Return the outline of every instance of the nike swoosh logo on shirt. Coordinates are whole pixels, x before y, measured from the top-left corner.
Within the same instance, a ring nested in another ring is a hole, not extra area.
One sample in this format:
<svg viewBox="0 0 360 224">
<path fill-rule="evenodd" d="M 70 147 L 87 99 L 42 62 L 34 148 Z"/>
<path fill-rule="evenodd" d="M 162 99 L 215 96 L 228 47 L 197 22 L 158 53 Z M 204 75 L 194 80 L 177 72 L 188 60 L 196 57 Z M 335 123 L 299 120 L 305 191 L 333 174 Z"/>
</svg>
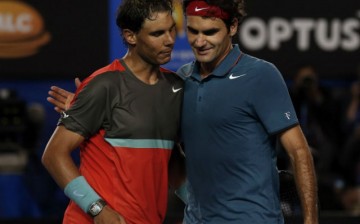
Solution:
<svg viewBox="0 0 360 224">
<path fill-rule="evenodd" d="M 232 79 L 230 80 L 235 79 L 236 79 L 244 76 L 248 74 L 244 74 L 236 76 L 232 73 L 229 77 L 229 79 Z"/>
<path fill-rule="evenodd" d="M 174 89 L 176 88 L 172 87 L 172 91 L 175 93 L 181 90 L 183 88 Z"/>
</svg>

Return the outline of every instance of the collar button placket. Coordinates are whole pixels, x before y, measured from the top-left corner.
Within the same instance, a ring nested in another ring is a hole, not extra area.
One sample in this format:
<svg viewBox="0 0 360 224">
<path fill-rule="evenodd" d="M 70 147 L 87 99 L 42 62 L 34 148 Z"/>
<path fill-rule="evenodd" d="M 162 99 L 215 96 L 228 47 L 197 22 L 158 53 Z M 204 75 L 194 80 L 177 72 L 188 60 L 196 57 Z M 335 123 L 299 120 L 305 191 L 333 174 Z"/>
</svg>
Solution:
<svg viewBox="0 0 360 224">
<path fill-rule="evenodd" d="M 197 103 L 197 112 L 201 113 L 202 111 L 203 104 L 204 88 L 204 84 L 205 86 L 204 82 L 200 82 L 198 86 L 198 90 Z"/>
</svg>

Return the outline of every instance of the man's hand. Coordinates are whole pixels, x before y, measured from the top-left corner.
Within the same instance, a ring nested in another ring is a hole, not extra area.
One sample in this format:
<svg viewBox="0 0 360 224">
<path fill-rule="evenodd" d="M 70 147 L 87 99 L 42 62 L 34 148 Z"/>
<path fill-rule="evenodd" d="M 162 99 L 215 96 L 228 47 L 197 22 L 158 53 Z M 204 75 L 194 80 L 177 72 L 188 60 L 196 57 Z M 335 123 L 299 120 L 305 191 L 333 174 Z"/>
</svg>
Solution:
<svg viewBox="0 0 360 224">
<path fill-rule="evenodd" d="M 51 96 L 47 97 L 47 101 L 49 102 L 55 106 L 54 110 L 60 113 L 68 109 L 69 109 L 70 105 L 71 102 L 74 97 L 74 93 L 68 91 L 59 87 L 55 86 L 51 86 L 51 90 L 47 93 Z M 75 82 L 75 86 L 78 88 L 81 83 L 80 79 L 76 77 Z"/>
<path fill-rule="evenodd" d="M 94 219 L 94 224 L 110 224 L 108 223 L 115 224 L 126 224 L 126 222 L 124 218 L 119 214 L 108 206 L 105 206 L 98 216 L 97 214 L 97 216 Z"/>
</svg>

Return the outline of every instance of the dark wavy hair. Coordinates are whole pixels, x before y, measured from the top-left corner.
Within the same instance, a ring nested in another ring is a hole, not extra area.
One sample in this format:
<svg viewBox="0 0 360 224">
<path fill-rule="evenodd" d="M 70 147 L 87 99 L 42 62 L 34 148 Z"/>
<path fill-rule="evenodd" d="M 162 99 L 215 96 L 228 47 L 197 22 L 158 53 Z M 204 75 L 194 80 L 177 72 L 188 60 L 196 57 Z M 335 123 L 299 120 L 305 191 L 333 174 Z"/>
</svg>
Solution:
<svg viewBox="0 0 360 224">
<path fill-rule="evenodd" d="M 218 6 L 219 7 L 230 15 L 230 18 L 225 20 L 223 19 L 224 22 L 229 29 L 230 26 L 234 18 L 238 19 L 239 23 L 246 15 L 245 8 L 245 1 L 243 0 L 202 0 L 208 3 L 210 5 Z M 183 3 L 183 11 L 186 16 L 186 8 L 190 2 L 195 1 L 193 0 L 184 0 Z M 209 17 L 212 17 L 210 13 Z"/>
<path fill-rule="evenodd" d="M 161 12 L 169 12 L 171 15 L 173 10 L 173 5 L 172 0 L 123 0 L 117 10 L 116 17 L 116 23 L 121 33 L 123 29 L 128 29 L 136 33 L 138 33 L 142 27 L 143 24 L 146 19 L 152 20 L 154 13 Z M 127 44 L 124 39 L 124 43 Z"/>
</svg>

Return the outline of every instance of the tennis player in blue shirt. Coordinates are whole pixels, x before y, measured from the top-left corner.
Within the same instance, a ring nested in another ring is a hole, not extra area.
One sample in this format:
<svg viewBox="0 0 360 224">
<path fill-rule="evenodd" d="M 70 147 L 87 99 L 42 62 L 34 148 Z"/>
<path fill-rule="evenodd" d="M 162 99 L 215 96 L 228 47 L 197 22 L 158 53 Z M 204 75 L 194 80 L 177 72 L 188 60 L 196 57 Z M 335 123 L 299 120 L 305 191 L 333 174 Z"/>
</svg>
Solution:
<svg viewBox="0 0 360 224">
<path fill-rule="evenodd" d="M 271 63 L 251 56 L 241 51 L 238 46 L 232 43 L 232 38 L 237 34 L 239 23 L 244 15 L 244 2 L 240 0 L 227 1 L 219 0 L 209 0 L 207 1 L 184 1 L 183 5 L 187 24 L 187 36 L 196 60 L 180 68 L 177 73 L 185 78 L 184 99 L 182 117 L 182 135 L 186 157 L 188 201 L 185 210 L 184 223 L 189 224 L 240 224 L 279 224 L 284 222 L 280 208 L 278 171 L 276 164 L 276 145 L 278 138 L 289 156 L 293 168 L 304 215 L 304 223 L 318 224 L 317 209 L 317 189 L 312 156 L 299 124 L 285 83 L 278 69 Z"/>
</svg>

